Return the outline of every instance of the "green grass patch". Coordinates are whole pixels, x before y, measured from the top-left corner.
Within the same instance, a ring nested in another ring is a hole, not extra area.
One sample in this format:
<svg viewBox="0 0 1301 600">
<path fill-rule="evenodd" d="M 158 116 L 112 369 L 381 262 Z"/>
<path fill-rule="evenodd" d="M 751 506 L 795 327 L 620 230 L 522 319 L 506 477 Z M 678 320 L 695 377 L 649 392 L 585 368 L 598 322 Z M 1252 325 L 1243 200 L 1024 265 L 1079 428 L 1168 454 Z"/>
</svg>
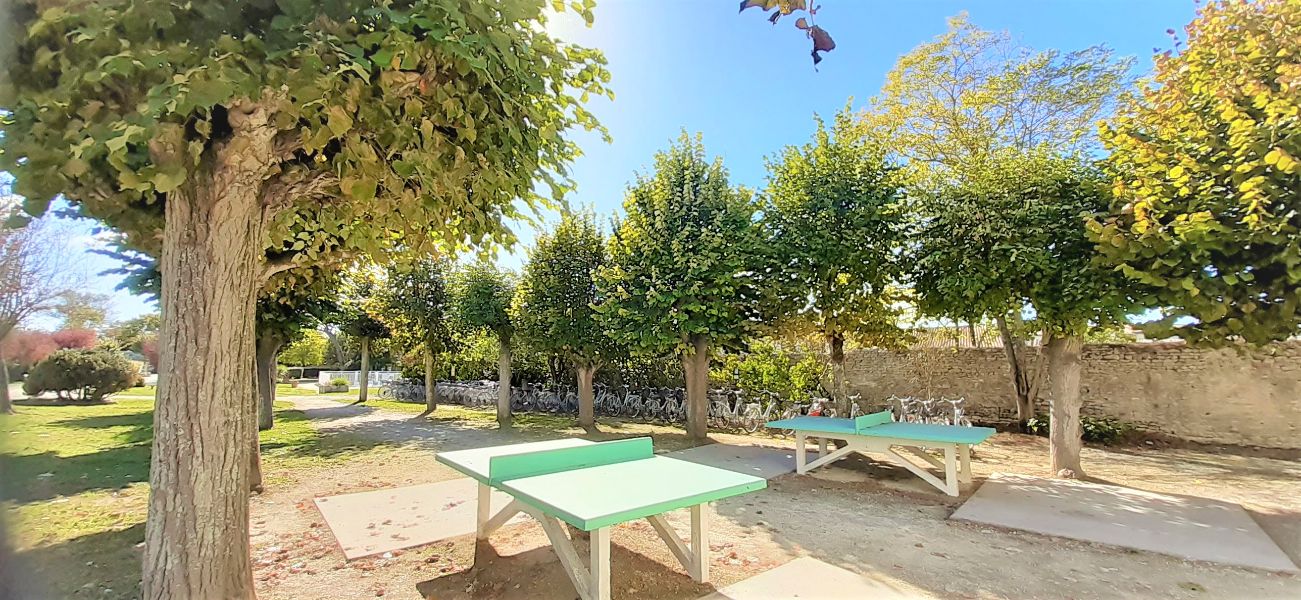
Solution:
<svg viewBox="0 0 1301 600">
<path fill-rule="evenodd" d="M 95 598 L 133 598 L 138 596 L 139 552 L 134 546 L 143 540 L 148 498 L 148 476 L 152 427 L 154 388 L 135 388 L 116 395 L 110 403 L 86 405 L 19 405 L 17 414 L 0 416 L 0 502 L 20 559 L 53 597 L 80 597 L 88 593 Z M 319 436 L 303 412 L 293 409 L 289 402 L 276 402 L 276 426 L 262 434 L 264 484 L 271 487 L 292 480 L 297 472 L 347 459 L 373 449 L 377 444 L 345 435 Z"/>
</svg>

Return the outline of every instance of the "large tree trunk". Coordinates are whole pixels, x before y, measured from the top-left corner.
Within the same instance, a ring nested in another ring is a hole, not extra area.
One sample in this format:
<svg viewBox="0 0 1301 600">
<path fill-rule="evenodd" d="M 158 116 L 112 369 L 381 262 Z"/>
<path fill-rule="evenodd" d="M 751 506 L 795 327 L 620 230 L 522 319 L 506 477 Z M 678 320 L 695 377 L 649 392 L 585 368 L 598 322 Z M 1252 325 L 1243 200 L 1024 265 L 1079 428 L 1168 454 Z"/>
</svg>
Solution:
<svg viewBox="0 0 1301 600">
<path fill-rule="evenodd" d="M 249 560 L 249 487 L 250 444 L 255 428 L 254 394 L 255 298 L 260 276 L 263 241 L 259 196 L 273 133 L 261 110 L 232 109 L 228 118 L 236 133 L 216 147 L 180 189 L 167 195 L 160 269 L 162 275 L 159 388 L 155 405 L 150 474 L 150 494 L 143 560 L 142 597 L 148 600 L 179 598 L 253 598 L 254 589 Z M 160 155 L 184 151 L 163 141 L 150 149 Z"/>
<path fill-rule="evenodd" d="M 593 365 L 587 365 L 576 362 L 575 367 L 577 374 L 579 409 L 579 426 L 589 431 L 595 431 L 594 408 L 594 397 L 593 382 L 597 367 Z"/>
<path fill-rule="evenodd" d="M 499 340 L 499 381 L 497 408 L 497 419 L 500 428 L 511 428 L 512 417 L 511 408 L 511 388 L 512 354 L 509 340 L 504 338 Z"/>
<path fill-rule="evenodd" d="M 256 380 L 258 401 L 257 406 L 258 430 L 266 430 L 273 428 L 273 412 L 276 393 L 277 355 L 283 343 L 282 338 L 271 334 L 258 335 L 256 353 Z"/>
<path fill-rule="evenodd" d="M 848 416 L 850 408 L 845 388 L 845 371 L 844 336 L 838 333 L 832 333 L 827 335 L 828 352 L 832 367 L 831 377 L 833 402 L 841 416 Z"/>
<path fill-rule="evenodd" d="M 370 370 L 369 359 L 369 354 L 370 338 L 366 337 L 362 337 L 360 341 L 360 362 L 359 385 L 359 394 L 356 403 L 360 404 L 366 402 L 368 398 L 369 374 Z"/>
<path fill-rule="evenodd" d="M 425 390 L 426 410 L 421 413 L 420 417 L 431 415 L 436 410 L 437 404 L 437 396 L 435 371 L 435 359 L 433 349 L 426 348 L 424 352 Z"/>
<path fill-rule="evenodd" d="M 1015 405 L 1018 422 L 1023 428 L 1028 420 L 1034 416 L 1034 405 L 1038 391 L 1038 378 L 1030 374 L 1024 363 L 1019 349 L 1020 345 L 1013 336 L 1007 324 L 1005 317 L 1000 315 L 996 320 L 1005 354 L 1009 365 L 1009 374 Z"/>
<path fill-rule="evenodd" d="M 9 390 L 10 382 L 10 377 L 8 369 L 7 360 L 0 351 L 0 414 L 13 414 L 14 412 Z"/>
<path fill-rule="evenodd" d="M 692 348 L 681 356 L 684 372 L 687 399 L 687 436 L 694 441 L 705 441 L 708 435 L 708 376 L 709 367 L 708 344 L 708 337 L 703 335 L 693 335 L 689 340 Z"/>
<path fill-rule="evenodd" d="M 255 364 L 255 388 L 257 392 L 255 399 L 255 410 L 258 416 L 259 426 L 252 429 L 251 439 L 249 489 L 255 493 L 262 493 L 264 489 L 263 485 L 260 455 L 260 431 L 265 428 L 261 427 L 262 414 L 269 412 L 269 408 L 263 407 L 264 398 L 268 395 L 262 380 L 264 371 L 259 364 Z M 258 339 L 258 352 L 262 351 L 262 339 Z M 274 382 L 272 388 L 272 404 L 274 401 Z M 269 423 L 266 428 L 270 428 Z"/>
<path fill-rule="evenodd" d="M 1051 389 L 1050 418 L 1050 451 L 1052 472 L 1059 477 L 1083 477 L 1084 473 L 1080 460 L 1082 434 L 1080 418 L 1081 406 L 1080 390 L 1081 356 L 1083 338 L 1079 336 L 1060 336 L 1050 333 L 1045 341 Z"/>
</svg>

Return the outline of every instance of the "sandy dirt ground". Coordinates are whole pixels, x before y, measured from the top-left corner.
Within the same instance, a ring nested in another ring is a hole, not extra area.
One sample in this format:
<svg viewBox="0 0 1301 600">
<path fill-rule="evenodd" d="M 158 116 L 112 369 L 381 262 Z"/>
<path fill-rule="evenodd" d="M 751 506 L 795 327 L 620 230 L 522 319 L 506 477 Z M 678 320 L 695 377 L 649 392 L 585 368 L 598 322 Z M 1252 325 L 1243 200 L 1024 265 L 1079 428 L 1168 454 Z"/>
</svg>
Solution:
<svg viewBox="0 0 1301 600">
<path fill-rule="evenodd" d="M 1301 577 L 1189 561 L 1153 554 L 951 521 L 946 517 L 993 471 L 1046 475 L 1047 443 L 1043 438 L 1003 433 L 978 448 L 974 458 L 975 481 L 960 498 L 945 497 L 901 469 L 857 457 L 805 476 L 791 474 L 771 480 L 767 490 L 716 503 L 711 531 L 711 583 L 693 583 L 646 522 L 623 524 L 613 530 L 613 597 L 621 599 L 693 599 L 801 556 L 810 556 L 884 582 L 917 598 L 1301 598 Z M 267 473 L 275 485 L 253 501 L 253 555 L 259 596 L 265 600 L 323 598 L 528 599 L 569 600 L 577 597 L 538 525 L 530 521 L 502 528 L 475 554 L 473 535 L 376 557 L 346 562 L 312 502 L 313 497 L 444 480 L 460 475 L 432 460 L 434 452 L 581 434 L 581 430 L 501 433 L 441 420 L 411 420 L 411 415 L 362 407 L 344 407 L 328 399 L 296 398 L 323 434 L 349 434 L 387 442 L 340 467 Z M 1160 492 L 1197 495 L 1242 503 L 1292 559 L 1301 563 L 1301 463 L 1293 460 L 1225 453 L 1213 448 L 1138 448 L 1086 448 L 1084 460 L 1090 476 L 1100 481 Z M 673 428 L 609 421 L 598 439 L 650 434 L 659 450 L 686 447 L 682 434 Z M 720 442 L 791 446 L 780 437 L 713 435 Z M 685 511 L 669 520 L 685 532 Z"/>
</svg>

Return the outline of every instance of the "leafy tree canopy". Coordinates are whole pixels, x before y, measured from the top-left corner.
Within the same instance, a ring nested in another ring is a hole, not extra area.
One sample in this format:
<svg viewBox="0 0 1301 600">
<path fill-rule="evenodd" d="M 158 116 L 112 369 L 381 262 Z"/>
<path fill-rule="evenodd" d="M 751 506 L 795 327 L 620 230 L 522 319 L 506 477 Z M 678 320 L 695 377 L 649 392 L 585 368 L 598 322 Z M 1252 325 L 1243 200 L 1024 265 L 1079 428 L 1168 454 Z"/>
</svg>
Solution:
<svg viewBox="0 0 1301 600">
<path fill-rule="evenodd" d="M 60 327 L 64 329 L 99 329 L 108 323 L 111 299 L 107 294 L 81 291 L 71 291 L 64 294 L 54 312 L 62 319 Z"/>
<path fill-rule="evenodd" d="M 1217 0 L 1206 4 L 1187 29 L 1187 48 L 1157 56 L 1154 77 L 1116 118 L 1102 127 L 1102 140 L 1111 154 L 1107 164 L 1116 184 L 1112 217 L 1092 221 L 1089 228 L 1100 252 L 1125 275 L 1148 291 L 1150 304 L 1170 308 L 1169 317 L 1155 327 L 1157 335 L 1177 334 L 1191 341 L 1215 344 L 1236 338 L 1259 344 L 1297 335 L 1301 326 L 1301 123 L 1301 5 L 1293 1 L 1231 2 Z M 1186 315 L 1196 319 L 1190 322 L 1175 320 Z"/>
<path fill-rule="evenodd" d="M 511 303 L 516 290 L 512 275 L 484 260 L 460 267 L 454 271 L 451 284 L 451 292 L 453 300 L 454 318 L 458 326 L 468 331 L 485 330 L 492 332 L 501 340 L 509 340 L 514 328 L 510 315 Z"/>
<path fill-rule="evenodd" d="M 624 204 L 625 213 L 609 243 L 609 263 L 599 270 L 598 288 L 603 300 L 598 309 L 612 336 L 633 351 L 652 355 L 686 351 L 693 336 L 706 336 L 713 344 L 737 345 L 761 323 L 764 300 L 756 275 L 759 238 L 749 191 L 731 187 L 720 158 L 708 162 L 700 135 L 692 137 L 683 132 L 677 142 L 655 156 L 653 174 L 640 176 L 629 189 Z"/>
<path fill-rule="evenodd" d="M 337 291 L 340 286 L 338 273 L 332 270 L 310 277 L 310 283 L 291 283 L 282 277 L 273 278 L 271 289 L 260 297 L 257 304 L 256 323 L 258 334 L 273 336 L 285 341 L 296 339 L 306 330 L 313 330 L 329 315 L 337 310 Z M 323 355 L 320 362 L 312 364 L 321 364 L 325 361 Z"/>
<path fill-rule="evenodd" d="M 1083 335 L 1091 325 L 1118 324 L 1131 307 L 1122 277 L 1095 262 L 1096 253 L 1085 234 L 1084 219 L 1104 212 L 1111 198 L 1099 171 L 1084 161 L 1039 153 L 1023 154 L 1007 151 L 955 184 L 918 199 L 922 222 L 914 238 L 913 281 L 921 310 L 926 314 L 956 317 L 975 322 L 985 315 L 1001 315 L 1031 304 L 1045 330 L 1062 335 Z"/>
<path fill-rule="evenodd" d="M 533 205 L 549 203 L 535 188 L 559 198 L 570 186 L 563 166 L 579 152 L 562 134 L 572 127 L 599 127 L 579 103 L 590 94 L 606 94 L 607 73 L 601 53 L 556 41 L 544 32 L 544 0 L 374 2 L 370 0 L 258 0 L 175 2 L 168 0 L 78 3 L 75 10 L 23 1 L 8 8 L 17 27 L 26 29 L 0 87 L 0 105 L 7 113 L 0 142 L 0 167 L 13 173 L 28 212 L 41 215 L 54 195 L 63 194 L 88 213 L 127 233 L 131 247 L 157 254 L 165 200 L 225 155 L 226 143 L 248 144 L 241 167 L 266 178 L 258 184 L 267 226 L 267 252 L 275 270 L 315 262 L 323 253 L 380 254 L 398 242 L 416 253 L 463 242 L 512 241 L 502 221 L 516 215 L 515 199 Z M 591 0 L 572 3 L 590 21 Z"/>
<path fill-rule="evenodd" d="M 613 346 L 596 313 L 596 307 L 600 302 L 595 279 L 598 271 L 607 264 L 605 242 L 590 213 L 565 213 L 554 230 L 539 236 L 535 247 L 530 253 L 512 309 L 522 334 L 533 347 L 545 353 L 558 353 L 575 362 L 593 364 L 610 361 L 615 353 Z"/>
<path fill-rule="evenodd" d="M 451 349 L 454 344 L 454 334 L 450 320 L 452 308 L 447 282 L 449 267 L 446 261 L 434 258 L 424 258 L 403 266 L 391 267 L 388 271 L 385 287 L 380 291 L 384 312 L 382 317 L 398 341 L 409 348 L 419 345 L 425 346 L 428 351 L 437 353 Z"/>
<path fill-rule="evenodd" d="M 902 249 L 906 232 L 895 168 L 888 163 L 883 146 L 864 136 L 847 106 L 837 114 L 830 131 L 819 118 L 813 141 L 801 147 L 789 146 L 768 163 L 770 181 L 763 198 L 763 222 L 775 267 L 774 278 L 782 324 L 798 331 L 812 331 L 841 341 L 847 336 L 872 345 L 893 346 L 904 335 L 897 324 L 896 292 L 892 290 L 903 272 L 898 250 Z"/>
<path fill-rule="evenodd" d="M 328 341 L 326 337 L 318 331 L 311 329 L 304 329 L 299 338 L 284 348 L 279 354 L 278 359 L 280 363 L 290 366 L 317 366 L 325 364 Z"/>
<path fill-rule="evenodd" d="M 921 180 L 944 176 L 952 169 L 981 163 L 1005 147 L 1026 151 L 1044 146 L 1063 153 L 1094 146 L 1094 123 L 1109 111 L 1118 92 L 1126 86 L 1132 59 L 1115 60 L 1112 51 L 1100 45 L 1069 53 L 1056 50 L 1037 51 L 1020 46 L 1008 33 L 980 30 L 962 13 L 949 20 L 949 31 L 903 55 L 887 75 L 880 95 L 874 99 L 865 121 L 891 142 L 890 149 L 909 159 L 912 172 Z"/>
<path fill-rule="evenodd" d="M 375 269 L 368 266 L 358 266 L 345 272 L 341 278 L 339 299 L 335 307 L 333 318 L 337 319 L 343 331 L 353 336 L 374 339 L 388 338 L 391 334 L 388 327 L 377 314 L 382 310 L 380 294 L 383 285 Z"/>
</svg>

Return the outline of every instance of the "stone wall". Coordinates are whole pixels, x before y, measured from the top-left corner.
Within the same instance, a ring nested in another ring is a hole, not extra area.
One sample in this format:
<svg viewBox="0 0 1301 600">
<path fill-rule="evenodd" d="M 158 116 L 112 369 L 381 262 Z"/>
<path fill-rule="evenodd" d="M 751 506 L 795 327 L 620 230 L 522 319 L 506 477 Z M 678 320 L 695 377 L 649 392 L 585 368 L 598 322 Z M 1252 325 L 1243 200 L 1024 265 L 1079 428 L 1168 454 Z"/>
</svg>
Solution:
<svg viewBox="0 0 1301 600">
<path fill-rule="evenodd" d="M 1202 350 L 1175 343 L 1087 346 L 1083 354 L 1082 393 L 1086 415 L 1115 417 L 1139 427 L 1193 441 L 1292 449 L 1301 448 L 1301 343 L 1291 342 L 1252 351 L 1237 349 Z M 900 353 L 867 349 L 848 352 L 846 359 L 846 376 L 850 393 L 861 393 L 866 408 L 880 408 L 888 396 L 965 396 L 967 412 L 980 421 L 1013 421 L 1015 416 L 1006 358 L 1001 348 L 915 349 Z M 1041 359 L 1036 348 L 1025 348 L 1032 365 L 1037 367 Z M 1040 403 L 1047 402 L 1047 381 L 1041 385 Z"/>
</svg>

